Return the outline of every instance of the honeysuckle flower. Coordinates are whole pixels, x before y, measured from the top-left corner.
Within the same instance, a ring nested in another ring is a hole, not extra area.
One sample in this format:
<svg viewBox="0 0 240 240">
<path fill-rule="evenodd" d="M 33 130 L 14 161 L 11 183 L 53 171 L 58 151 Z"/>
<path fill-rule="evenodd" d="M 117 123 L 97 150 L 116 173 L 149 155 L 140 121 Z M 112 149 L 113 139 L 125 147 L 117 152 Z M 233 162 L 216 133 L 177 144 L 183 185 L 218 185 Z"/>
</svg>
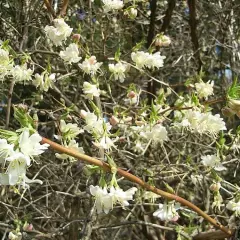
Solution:
<svg viewBox="0 0 240 240">
<path fill-rule="evenodd" d="M 13 154 L 14 150 L 14 145 L 12 144 L 8 144 L 6 139 L 0 139 L 0 163 L 4 161 L 9 155 Z"/>
<path fill-rule="evenodd" d="M 174 205 L 175 204 L 171 202 L 167 203 L 166 202 L 163 204 L 159 203 L 159 209 L 153 213 L 153 216 L 157 217 L 163 221 L 177 221 L 179 217 L 179 216 Z"/>
<path fill-rule="evenodd" d="M 67 47 L 65 51 L 60 51 L 60 56 L 63 60 L 69 64 L 74 63 L 76 63 L 80 61 L 81 59 L 82 58 L 78 56 L 79 54 L 79 52 L 77 44 L 73 43 L 71 44 Z"/>
<path fill-rule="evenodd" d="M 66 148 L 76 151 L 83 153 L 84 153 L 84 151 L 82 147 L 79 147 L 79 144 L 75 141 L 77 140 L 70 140 L 70 142 L 66 145 L 64 145 Z M 75 158 L 67 154 L 62 154 L 56 153 L 55 156 L 60 159 L 63 160 L 69 159 L 72 163 L 75 159 Z"/>
<path fill-rule="evenodd" d="M 157 200 L 156 199 L 161 197 L 161 196 L 157 194 L 150 191 L 146 191 L 143 196 L 144 199 L 147 200 L 151 200 L 149 201 L 153 203 Z"/>
<path fill-rule="evenodd" d="M 49 146 L 49 144 L 40 144 L 42 137 L 37 133 L 35 133 L 30 136 L 29 130 L 27 129 L 25 129 L 21 134 L 19 138 L 19 148 L 23 154 L 24 154 L 27 156 L 37 156 L 43 153 Z"/>
<path fill-rule="evenodd" d="M 124 209 L 124 207 L 129 205 L 128 201 L 133 200 L 133 196 L 137 190 L 136 186 L 129 189 L 126 191 L 124 191 L 120 188 L 116 188 L 112 186 L 110 189 L 110 196 L 112 196 L 113 201 L 114 205 L 115 203 L 119 203 Z"/>
<path fill-rule="evenodd" d="M 117 138 L 113 140 L 107 136 L 104 136 L 96 142 L 93 143 L 96 147 L 108 150 L 112 148 L 112 147 L 115 148 L 116 148 L 116 145 L 115 147 L 114 142 L 116 142 L 118 138 Z"/>
<path fill-rule="evenodd" d="M 230 210 L 235 212 L 235 214 L 237 217 L 240 216 L 240 201 L 236 202 L 236 200 L 234 199 L 230 201 L 229 201 L 227 205 L 226 204 L 226 208 Z"/>
<path fill-rule="evenodd" d="M 107 65 L 109 66 L 109 71 L 112 72 L 115 80 L 119 80 L 121 84 L 122 83 L 123 83 L 125 79 L 125 73 L 128 67 L 128 65 L 126 64 L 124 64 L 120 62 L 116 64 L 111 64 Z"/>
<path fill-rule="evenodd" d="M 112 211 L 113 205 L 113 200 L 112 196 L 109 195 L 107 190 L 106 188 L 102 188 L 98 186 L 95 186 L 91 185 L 90 188 L 90 194 L 94 196 L 96 200 L 95 204 L 96 204 L 97 213 L 101 213 L 103 212 L 107 214 L 111 209 Z"/>
<path fill-rule="evenodd" d="M 83 129 L 92 134 L 95 134 L 97 138 L 100 138 L 103 134 L 105 131 L 109 132 L 111 128 L 111 126 L 109 122 L 105 123 L 103 119 L 99 117 L 97 117 L 94 113 L 88 112 L 82 110 L 81 113 L 84 117 L 86 123 L 86 127 L 85 125 Z"/>
<path fill-rule="evenodd" d="M 207 155 L 205 156 L 201 156 L 202 161 L 203 165 L 209 167 L 213 168 L 217 171 L 222 171 L 227 169 L 222 165 L 222 163 L 220 161 L 219 157 L 218 157 L 215 155 Z"/>
<path fill-rule="evenodd" d="M 18 82 L 24 81 L 28 81 L 32 79 L 33 70 L 31 69 L 27 69 L 27 64 L 23 64 L 25 65 L 17 65 L 12 68 L 11 73 L 15 81 L 20 81 Z"/>
<path fill-rule="evenodd" d="M 9 52 L 1 48 L 0 49 L 0 65 L 8 65 L 10 61 L 9 56 Z"/>
<path fill-rule="evenodd" d="M 96 85 L 88 83 L 89 82 L 84 82 L 83 85 L 83 91 L 87 98 L 91 100 L 93 100 L 93 97 L 99 97 L 100 95 L 100 91 L 97 87 Z"/>
<path fill-rule="evenodd" d="M 171 40 L 170 37 L 169 37 L 165 35 L 159 34 L 155 39 L 155 43 L 154 41 L 155 46 L 164 47 L 166 47 L 170 45 L 171 44 Z"/>
<path fill-rule="evenodd" d="M 97 62 L 96 57 L 94 56 L 89 57 L 91 58 L 87 58 L 80 64 L 77 65 L 84 71 L 84 72 L 88 74 L 95 75 L 98 70 L 102 64 L 102 62 Z"/>
<path fill-rule="evenodd" d="M 211 112 L 203 113 L 199 112 L 201 111 L 199 111 L 191 109 L 184 111 L 184 115 L 182 118 L 180 123 L 176 122 L 174 124 L 175 126 L 189 129 L 190 131 L 197 132 L 201 134 L 204 133 L 208 133 L 214 136 L 214 135 L 218 134 L 221 130 L 226 130 L 225 122 L 223 120 L 220 116 L 219 114 L 214 115 L 213 116 Z"/>
<path fill-rule="evenodd" d="M 201 82 L 195 84 L 196 91 L 199 98 L 201 99 L 203 98 L 207 100 L 209 96 L 213 95 L 214 93 L 213 91 L 214 81 L 209 81 L 205 83 L 206 82 L 201 81 Z"/>
<path fill-rule="evenodd" d="M 214 194 L 214 199 L 212 205 L 213 210 L 215 208 L 219 210 L 220 212 L 221 207 L 224 206 L 223 201 L 223 199 L 219 191 L 215 191 Z"/>
<path fill-rule="evenodd" d="M 131 9 L 130 7 L 129 14 L 129 15 L 131 19 L 135 19 L 137 17 L 137 13 L 138 13 L 137 9 L 132 7 Z"/>
<path fill-rule="evenodd" d="M 56 19 L 52 22 L 54 22 L 54 26 L 46 26 L 45 29 L 44 29 L 47 35 L 53 43 L 53 44 L 57 46 L 61 45 L 63 40 L 67 40 L 65 39 L 70 36 L 72 31 L 72 27 L 71 29 L 65 22 L 64 19 L 60 18 L 58 19 Z"/>
<path fill-rule="evenodd" d="M 103 6 L 104 12 L 114 11 L 122 9 L 124 5 L 122 0 L 102 0 L 103 4 L 104 4 Z"/>
<path fill-rule="evenodd" d="M 0 49 L 0 80 L 3 80 L 5 76 L 9 75 L 9 74 L 11 71 L 13 67 L 13 65 L 10 60 L 9 57 L 9 52 L 1 48 Z"/>
<path fill-rule="evenodd" d="M 132 148 L 134 152 L 140 153 L 144 152 L 146 145 L 140 141 L 138 140 L 134 142 L 134 144 L 133 148 Z"/>
<path fill-rule="evenodd" d="M 138 51 L 136 52 L 132 52 L 131 55 L 132 60 L 133 60 L 138 68 L 141 68 L 146 67 L 151 69 L 156 67 L 157 68 L 163 67 L 163 60 L 167 57 L 159 55 L 161 54 L 159 53 L 161 52 L 157 52 L 153 54 L 147 53 L 142 51 Z"/>
<path fill-rule="evenodd" d="M 146 139 L 151 140 L 156 143 L 160 142 L 161 143 L 168 140 L 168 134 L 166 128 L 160 124 L 156 124 L 151 128 L 150 126 L 146 126 L 142 132 L 139 134 L 143 137 L 148 138 Z"/>
<path fill-rule="evenodd" d="M 6 161 L 10 161 L 9 165 L 6 172 L 8 174 L 9 178 L 9 184 L 12 185 L 16 185 L 20 180 L 20 182 L 25 178 L 26 174 L 26 169 L 30 164 L 30 158 L 22 153 L 18 152 L 16 152 L 11 156 L 7 158 L 6 157 Z"/>
<path fill-rule="evenodd" d="M 77 124 L 68 123 L 66 124 L 67 123 L 63 120 L 60 120 L 60 130 L 63 136 L 63 138 L 69 139 L 73 139 L 79 134 L 83 132 L 83 130 L 78 127 Z"/>
<path fill-rule="evenodd" d="M 13 234 L 12 230 L 10 233 L 9 231 L 8 239 L 11 240 L 22 240 L 22 236 L 21 232 L 16 232 L 18 233 L 14 232 Z"/>
<path fill-rule="evenodd" d="M 35 79 L 33 81 L 33 85 L 36 85 L 34 86 L 41 88 L 39 89 L 47 92 L 50 89 L 48 88 L 53 88 L 53 84 L 56 80 L 55 77 L 55 73 L 53 74 L 49 74 L 51 75 L 47 74 L 49 73 L 43 72 L 41 75 L 37 73 L 36 75 L 35 73 Z"/>
</svg>

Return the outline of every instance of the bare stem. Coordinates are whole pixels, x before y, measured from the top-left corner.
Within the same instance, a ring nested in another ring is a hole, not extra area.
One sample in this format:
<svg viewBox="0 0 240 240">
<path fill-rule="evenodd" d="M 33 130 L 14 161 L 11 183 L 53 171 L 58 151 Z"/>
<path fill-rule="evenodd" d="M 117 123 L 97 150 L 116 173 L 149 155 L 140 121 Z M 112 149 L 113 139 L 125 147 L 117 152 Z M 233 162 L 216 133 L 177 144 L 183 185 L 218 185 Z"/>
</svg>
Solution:
<svg viewBox="0 0 240 240">
<path fill-rule="evenodd" d="M 217 228 L 224 232 L 228 235 L 230 236 L 232 235 L 232 231 L 222 225 L 200 209 L 197 206 L 190 202 L 176 195 L 166 192 L 148 184 L 139 178 L 132 174 L 120 168 L 117 168 L 117 173 L 130 181 L 135 183 L 145 189 L 155 193 L 161 196 L 170 200 L 174 200 L 182 204 L 183 205 L 188 207 L 199 214 L 200 215 L 206 220 Z M 46 143 L 48 144 L 55 150 L 62 153 L 67 154 L 78 159 L 86 162 L 100 167 L 104 170 L 108 172 L 111 172 L 111 167 L 106 163 L 89 156 L 65 147 L 58 144 L 48 139 L 43 137 L 41 142 L 42 144 Z"/>
</svg>

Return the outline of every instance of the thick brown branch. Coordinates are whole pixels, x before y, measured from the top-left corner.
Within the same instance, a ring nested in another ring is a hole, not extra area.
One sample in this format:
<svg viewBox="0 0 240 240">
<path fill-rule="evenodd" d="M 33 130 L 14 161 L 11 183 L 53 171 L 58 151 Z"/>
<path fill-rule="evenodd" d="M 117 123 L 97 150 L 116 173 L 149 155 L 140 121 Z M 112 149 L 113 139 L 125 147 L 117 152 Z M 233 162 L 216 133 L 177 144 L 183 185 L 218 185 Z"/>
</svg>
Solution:
<svg viewBox="0 0 240 240">
<path fill-rule="evenodd" d="M 160 32 L 165 33 L 165 32 L 169 26 L 171 21 L 171 16 L 172 18 L 173 11 L 176 5 L 176 0 L 169 0 L 168 3 L 168 7 L 165 13 L 165 15 L 163 19 L 163 24 L 162 24 Z"/>
<path fill-rule="evenodd" d="M 195 57 L 198 63 L 198 71 L 200 71 L 202 66 L 202 63 L 200 55 L 199 47 L 199 43 L 197 33 L 197 27 L 196 10 L 196 1 L 194 0 L 188 0 L 189 14 L 189 19 L 190 33 L 193 46 L 194 53 L 194 57 Z"/>
<path fill-rule="evenodd" d="M 54 10 L 48 0 L 44 0 L 44 3 L 47 9 L 51 14 L 54 18 L 56 18 L 56 14 Z"/>
<path fill-rule="evenodd" d="M 195 205 L 188 201 L 180 197 L 161 190 L 153 186 L 148 184 L 139 178 L 132 174 L 120 168 L 117 168 L 117 173 L 123 177 L 147 190 L 155 193 L 161 196 L 170 200 L 174 200 L 191 209 L 196 212 L 213 225 L 217 228 L 224 232 L 228 235 L 231 236 L 232 234 L 231 230 L 225 227 L 212 218 Z M 79 160 L 81 160 L 93 165 L 101 167 L 104 171 L 111 172 L 111 167 L 106 163 L 76 151 L 70 149 L 60 145 L 48 139 L 43 137 L 42 140 L 42 144 L 46 143 L 50 145 L 53 149 L 59 152 L 67 154 Z"/>
<path fill-rule="evenodd" d="M 63 3 L 60 13 L 60 16 L 65 16 L 66 15 L 66 11 L 69 3 L 69 0 L 64 0 Z"/>
<path fill-rule="evenodd" d="M 152 0 L 150 3 L 150 7 L 151 13 L 150 18 L 150 22 L 148 34 L 146 47 L 149 48 L 151 45 L 153 41 L 155 33 L 155 25 L 156 13 L 157 7 L 156 0 Z M 154 81 L 153 80 L 148 82 L 147 91 L 152 94 L 148 94 L 148 103 L 150 106 L 153 98 L 153 94 L 154 96 L 156 92 L 156 85 Z"/>
</svg>

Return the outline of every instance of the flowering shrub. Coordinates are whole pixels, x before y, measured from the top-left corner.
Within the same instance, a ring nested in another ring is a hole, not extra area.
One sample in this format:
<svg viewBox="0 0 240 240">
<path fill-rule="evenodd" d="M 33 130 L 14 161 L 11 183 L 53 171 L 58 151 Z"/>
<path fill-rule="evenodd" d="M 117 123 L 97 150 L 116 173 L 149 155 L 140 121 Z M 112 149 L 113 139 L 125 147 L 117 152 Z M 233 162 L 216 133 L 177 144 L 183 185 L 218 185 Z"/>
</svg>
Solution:
<svg viewBox="0 0 240 240">
<path fill-rule="evenodd" d="M 0 47 L 0 79 L 5 86 L 10 85 L 7 99 L 2 97 L 5 118 L 0 131 L 0 162 L 1 166 L 0 183 L 2 187 L 3 205 L 11 210 L 5 212 L 5 221 L 13 220 L 12 224 L 8 226 L 8 239 L 21 239 L 36 227 L 38 233 L 53 238 L 67 233 L 71 239 L 81 239 L 89 235 L 91 239 L 98 239 L 96 232 L 103 234 L 100 229 L 126 221 L 126 225 L 139 221 L 143 225 L 164 228 L 163 224 L 167 225 L 174 234 L 164 233 L 167 239 L 181 239 L 181 235 L 189 239 L 198 231 L 204 231 L 210 228 L 209 224 L 204 225 L 197 214 L 201 215 L 210 223 L 230 235 L 230 231 L 222 226 L 229 223 L 218 216 L 233 220 L 240 215 L 240 197 L 237 171 L 238 167 L 240 143 L 239 128 L 230 124 L 228 117 L 237 118 L 240 114 L 240 89 L 238 81 L 234 79 L 222 90 L 213 75 L 205 73 L 206 66 L 201 66 L 201 70 L 192 70 L 187 76 L 176 73 L 184 79 L 180 84 L 173 83 L 167 73 L 170 65 L 174 67 L 184 57 L 179 55 L 174 62 L 169 57 L 176 44 L 176 36 L 152 31 L 153 6 L 144 1 L 102 0 L 104 1 L 90 1 L 86 9 L 78 9 L 79 3 L 68 6 L 68 1 L 63 1 L 63 7 L 45 1 L 43 11 L 49 18 L 40 20 L 40 32 L 34 32 L 34 42 L 24 40 L 31 36 L 27 29 L 19 47 L 13 45 L 14 37 L 2 41 Z M 122 239 L 135 239 L 134 234 L 141 236 L 136 230 L 130 230 L 131 236 L 125 231 L 116 233 L 110 230 L 105 237 L 116 239 L 120 233 Z M 143 29 L 139 32 L 142 39 L 130 39 L 131 35 L 128 31 L 135 31 L 145 25 L 150 25 L 148 36 Z M 60 16 L 55 16 L 57 8 L 61 9 Z M 24 214 L 20 211 L 24 207 L 29 212 Z M 146 236 L 155 235 L 151 231 L 147 231 Z M 197 59 L 198 48 L 192 55 Z M 183 226 L 176 228 L 177 221 Z M 229 228 L 235 228 L 233 223 Z M 77 158 L 86 162 L 80 162 Z"/>
</svg>

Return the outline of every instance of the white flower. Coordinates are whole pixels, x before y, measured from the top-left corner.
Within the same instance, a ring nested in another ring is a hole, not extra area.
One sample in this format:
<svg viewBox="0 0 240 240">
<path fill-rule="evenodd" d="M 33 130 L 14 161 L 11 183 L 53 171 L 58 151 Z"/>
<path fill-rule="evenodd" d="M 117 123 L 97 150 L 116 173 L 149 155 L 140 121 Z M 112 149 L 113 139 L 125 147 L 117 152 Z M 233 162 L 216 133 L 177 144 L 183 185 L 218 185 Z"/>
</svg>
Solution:
<svg viewBox="0 0 240 240">
<path fill-rule="evenodd" d="M 226 130 L 225 122 L 223 120 L 220 116 L 219 114 L 213 115 L 209 112 L 205 113 L 201 113 L 200 111 L 190 109 L 188 110 L 182 112 L 184 112 L 184 116 L 182 118 L 180 123 L 174 123 L 175 126 L 180 127 L 188 128 L 190 130 L 194 132 L 197 132 L 201 134 L 205 133 L 209 133 L 213 135 L 219 134 L 217 133 L 222 130 Z M 181 115 L 177 116 L 180 117 L 180 116 Z"/>
<path fill-rule="evenodd" d="M 133 8 L 130 8 L 129 14 L 130 18 L 135 19 L 137 15 L 138 12 L 137 9 L 136 9 L 132 7 Z"/>
<path fill-rule="evenodd" d="M 133 196 L 137 190 L 136 186 L 129 189 L 126 191 L 124 191 L 120 188 L 111 187 L 110 190 L 110 196 L 112 196 L 113 201 L 114 205 L 115 203 L 119 203 L 124 209 L 124 207 L 129 205 L 128 201 L 131 200 L 133 200 Z"/>
<path fill-rule="evenodd" d="M 111 196 L 108 193 L 106 188 L 102 188 L 98 186 L 94 186 L 92 184 L 90 187 L 90 191 L 91 195 L 95 196 L 96 201 L 96 205 L 97 213 L 101 213 L 103 212 L 107 214 L 111 209 L 112 211 L 113 205 L 113 200 Z"/>
<path fill-rule="evenodd" d="M 77 65 L 84 71 L 84 72 L 88 74 L 95 75 L 98 70 L 102 64 L 101 62 L 97 62 L 96 57 L 94 56 L 89 57 L 91 58 L 87 58 L 80 64 Z"/>
<path fill-rule="evenodd" d="M 46 26 L 45 29 L 44 29 L 47 35 L 56 46 L 61 45 L 63 40 L 67 40 L 65 39 L 70 36 L 72 31 L 72 27 L 71 29 L 65 22 L 64 19 L 60 18 L 61 19 L 55 19 L 54 22 L 54 26 L 56 27 L 50 26 Z"/>
<path fill-rule="evenodd" d="M 111 139 L 107 136 L 103 136 L 98 142 L 94 142 L 94 145 L 99 148 L 107 149 L 111 149 L 112 147 L 116 148 L 116 146 L 114 144 L 115 140 L 116 142 L 118 138 L 117 138 L 113 140 Z"/>
<path fill-rule="evenodd" d="M 236 202 L 235 198 L 234 200 L 229 201 L 227 205 L 226 204 L 226 208 L 232 211 L 235 211 L 235 215 L 238 216 L 240 216 L 240 201 Z"/>
<path fill-rule="evenodd" d="M 164 204 L 159 204 L 159 209 L 153 213 L 153 216 L 157 217 L 163 221 L 177 221 L 177 220 L 179 216 L 177 212 L 176 213 L 176 208 L 175 208 L 173 203 L 170 202 L 168 203 L 165 202 Z"/>
<path fill-rule="evenodd" d="M 30 165 L 30 158 L 22 153 L 18 152 L 15 152 L 13 155 L 7 158 L 6 157 L 6 161 L 10 161 L 10 163 L 8 167 L 6 172 L 9 176 L 9 184 L 11 185 L 15 185 L 24 178 L 26 174 L 26 167 Z M 20 179 L 21 177 L 22 179 Z"/>
<path fill-rule="evenodd" d="M 161 197 L 161 196 L 157 194 L 150 191 L 146 191 L 143 196 L 145 200 L 148 199 L 146 200 L 151 200 L 149 201 L 153 203 L 157 200 L 156 199 Z"/>
<path fill-rule="evenodd" d="M 76 63 L 81 60 L 81 57 L 77 56 L 79 55 L 79 52 L 77 44 L 73 43 L 71 44 L 67 47 L 65 51 L 60 51 L 60 57 L 66 62 L 70 64 L 72 63 Z"/>
<path fill-rule="evenodd" d="M 212 80 L 211 82 L 209 81 L 206 83 L 202 81 L 200 82 L 195 84 L 196 91 L 199 98 L 201 99 L 203 98 L 207 100 L 209 96 L 213 95 L 214 94 L 213 89 L 214 83 Z"/>
<path fill-rule="evenodd" d="M 159 55 L 161 54 L 159 53 L 161 52 L 157 52 L 153 54 L 142 52 L 144 51 L 140 51 L 136 52 L 132 52 L 131 55 L 132 60 L 133 60 L 138 68 L 141 68 L 146 67 L 151 69 L 156 67 L 157 68 L 163 67 L 163 60 L 167 57 Z"/>
<path fill-rule="evenodd" d="M 99 119 L 94 113 L 88 112 L 86 112 L 82 110 L 81 113 L 84 117 L 86 122 L 86 126 L 84 127 L 84 131 L 85 130 L 92 134 L 95 134 L 96 138 L 100 138 L 102 136 L 106 129 L 107 133 L 111 128 L 111 126 L 109 123 L 105 123 L 103 119 L 99 117 Z"/>
<path fill-rule="evenodd" d="M 49 146 L 49 144 L 40 144 L 41 140 L 42 142 L 42 137 L 37 133 L 35 133 L 30 136 L 29 130 L 27 129 L 25 129 L 21 134 L 18 141 L 19 143 L 19 147 L 22 153 L 26 155 L 27 156 L 37 156 L 43 153 Z"/>
<path fill-rule="evenodd" d="M 215 155 L 207 155 L 205 156 L 201 156 L 202 162 L 204 166 L 207 166 L 213 168 L 217 171 L 219 171 L 226 170 L 226 169 L 221 163 L 219 158 Z"/>
<path fill-rule="evenodd" d="M 69 144 L 68 145 L 64 145 L 66 148 L 76 151 L 83 153 L 84 153 L 84 151 L 82 147 L 79 147 L 79 144 L 75 141 L 77 140 L 70 140 Z M 73 162 L 75 159 L 76 158 L 69 156 L 71 155 L 66 154 L 62 154 L 56 153 L 55 156 L 60 159 L 64 160 L 68 159 Z"/>
<path fill-rule="evenodd" d="M 73 124 L 71 123 L 65 124 L 67 123 L 63 120 L 60 120 L 60 130 L 63 136 L 63 138 L 69 139 L 73 139 L 79 134 L 83 132 L 83 130 L 78 127 L 77 124 Z"/>
<path fill-rule="evenodd" d="M 171 40 L 168 36 L 160 34 L 156 37 L 154 44 L 156 45 L 154 46 L 165 47 L 166 47 L 170 45 L 171 44 Z"/>
<path fill-rule="evenodd" d="M 104 12 L 106 12 L 118 10 L 122 9 L 124 5 L 122 0 L 102 0 L 103 4 L 104 4 L 103 6 Z"/>
<path fill-rule="evenodd" d="M 150 126 L 146 126 L 140 134 L 141 136 L 145 137 L 149 140 L 151 140 L 156 143 L 158 142 L 163 143 L 161 142 L 166 141 L 168 140 L 167 131 L 165 127 L 160 124 L 156 124 L 151 128 Z"/>
<path fill-rule="evenodd" d="M 50 75 L 47 73 L 43 72 L 41 75 L 37 73 L 36 75 L 35 73 L 35 80 L 34 78 L 33 83 L 36 87 L 40 87 L 40 90 L 46 91 L 46 92 L 50 89 L 48 88 L 53 88 L 53 84 L 56 80 L 55 78 L 55 74 L 50 74 Z"/>
<path fill-rule="evenodd" d="M 115 80 L 119 80 L 121 84 L 122 83 L 123 83 L 125 79 L 125 73 L 127 69 L 127 64 L 124 64 L 120 62 L 116 64 L 111 64 L 107 65 L 109 66 L 109 71 L 113 73 Z"/>
<path fill-rule="evenodd" d="M 31 74 L 32 76 L 33 70 L 31 69 L 27 69 L 27 64 L 26 64 L 19 66 L 20 65 L 16 65 L 11 71 L 11 75 L 12 74 L 15 81 L 28 81 L 32 79 Z"/>
<path fill-rule="evenodd" d="M 9 231 L 8 239 L 11 240 L 22 240 L 22 236 L 21 232 L 16 233 L 10 232 Z"/>
<path fill-rule="evenodd" d="M 9 52 L 1 48 L 0 49 L 0 65 L 5 65 L 5 66 L 9 64 L 10 61 L 9 56 Z"/>
<path fill-rule="evenodd" d="M 10 60 L 9 57 L 9 52 L 5 50 L 0 48 L 0 80 L 3 80 L 5 76 L 9 75 L 9 74 L 11 71 L 13 67 L 13 65 Z"/>
<path fill-rule="evenodd" d="M 13 154 L 14 150 L 13 152 L 14 145 L 12 144 L 8 144 L 6 139 L 0 139 L 0 162 L 1 162 L 6 159 L 9 155 Z"/>
<path fill-rule="evenodd" d="M 6 173 L 8 176 L 8 180 L 5 181 L 7 181 L 9 185 L 17 185 L 15 184 L 23 185 L 24 188 L 29 186 L 28 185 L 27 183 L 37 183 L 42 184 L 42 181 L 37 179 L 32 180 L 27 178 L 26 175 L 26 169 L 30 164 L 30 157 L 20 152 L 15 152 L 9 156 L 9 157 L 5 160 L 10 162 L 7 169 Z"/>
<path fill-rule="evenodd" d="M 99 97 L 100 95 L 100 91 L 97 87 L 96 85 L 91 84 L 87 82 L 84 82 L 83 85 L 83 91 L 87 98 L 91 100 L 93 100 L 93 97 Z"/>
<path fill-rule="evenodd" d="M 136 142 L 135 140 L 135 145 L 133 147 L 133 151 L 139 153 L 140 153 L 144 152 L 146 145 L 141 142 L 142 141 L 137 140 Z"/>
<path fill-rule="evenodd" d="M 163 67 L 164 62 L 162 61 L 166 58 L 165 56 L 161 56 L 160 53 L 161 52 L 157 52 L 153 54 L 150 54 L 147 60 L 147 67 L 151 69 L 156 67 L 158 69 L 162 67 Z"/>
</svg>

